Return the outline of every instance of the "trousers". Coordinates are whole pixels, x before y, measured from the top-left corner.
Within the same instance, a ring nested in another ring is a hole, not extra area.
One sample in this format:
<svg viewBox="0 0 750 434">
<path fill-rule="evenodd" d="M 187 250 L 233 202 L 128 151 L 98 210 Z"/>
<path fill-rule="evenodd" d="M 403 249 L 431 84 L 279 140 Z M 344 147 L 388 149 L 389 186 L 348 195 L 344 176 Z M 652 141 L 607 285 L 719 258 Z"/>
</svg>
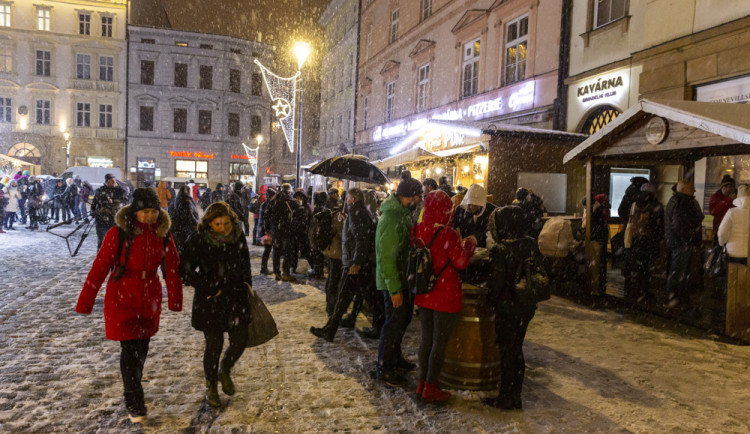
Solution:
<svg viewBox="0 0 750 434">
<path fill-rule="evenodd" d="M 203 361 L 205 378 L 210 381 L 218 381 L 219 363 L 224 341 L 224 332 L 203 331 L 206 342 Z M 241 356 L 245 349 L 248 337 L 248 329 L 245 327 L 236 327 L 229 332 L 229 345 L 221 362 L 221 366 L 222 370 L 230 370 Z"/>
<path fill-rule="evenodd" d="M 419 352 L 419 370 L 420 378 L 431 384 L 438 384 L 439 378 L 445 359 L 446 348 L 454 327 L 459 319 L 459 313 L 450 313 L 437 311 L 427 308 L 419 307 L 419 317 L 422 331 Z"/>
<path fill-rule="evenodd" d="M 414 304 L 413 296 L 410 291 L 403 291 L 403 304 L 397 308 L 394 307 L 389 292 L 384 290 L 383 293 L 385 308 L 385 322 L 382 329 L 378 349 L 378 366 L 384 371 L 393 370 L 402 356 L 401 344 L 406 330 L 413 316 Z"/>
</svg>

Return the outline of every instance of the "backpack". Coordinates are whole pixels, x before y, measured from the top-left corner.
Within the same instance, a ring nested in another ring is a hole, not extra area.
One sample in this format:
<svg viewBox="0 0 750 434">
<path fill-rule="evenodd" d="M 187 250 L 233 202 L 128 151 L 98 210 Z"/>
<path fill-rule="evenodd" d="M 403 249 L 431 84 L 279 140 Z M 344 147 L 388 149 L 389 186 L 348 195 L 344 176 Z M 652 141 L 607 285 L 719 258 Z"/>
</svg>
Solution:
<svg viewBox="0 0 750 434">
<path fill-rule="evenodd" d="M 334 238 L 333 219 L 333 215 L 330 209 L 325 209 L 313 215 L 310 224 L 308 231 L 308 237 L 311 247 L 321 251 L 326 249 L 330 245 Z"/>
<path fill-rule="evenodd" d="M 643 238 L 649 236 L 649 227 L 650 213 L 647 206 L 642 209 L 635 203 L 632 206 L 631 214 L 629 219 L 628 226 L 631 226 L 630 231 L 631 239 Z"/>
<path fill-rule="evenodd" d="M 443 227 L 439 227 L 433 236 L 430 242 L 426 245 L 424 241 L 414 236 L 416 225 L 412 231 L 412 247 L 409 253 L 407 269 L 407 278 L 408 286 L 411 290 L 413 294 L 426 294 L 433 290 L 436 282 L 442 273 L 450 264 L 450 258 L 439 272 L 435 274 L 430 250 L 432 245 Z"/>
<path fill-rule="evenodd" d="M 250 213 L 254 214 L 258 214 L 260 210 L 260 201 L 258 197 L 253 197 L 250 201 L 249 209 Z"/>
<path fill-rule="evenodd" d="M 538 246 L 539 250 L 544 256 L 557 257 L 567 257 L 569 253 L 570 247 L 574 242 L 572 227 L 569 220 L 561 218 L 550 218 L 544 225 L 538 237 Z"/>
<path fill-rule="evenodd" d="M 116 262 L 113 268 L 113 278 L 115 281 L 122 277 L 126 270 L 126 265 L 130 255 L 130 251 L 132 243 L 127 238 L 124 230 L 119 226 L 117 227 L 118 235 L 118 244 Z M 164 237 L 162 239 L 165 252 L 169 245 L 171 234 L 169 233 Z M 125 262 L 121 264 L 120 261 L 123 245 L 125 245 Z M 164 261 L 163 259 L 161 267 L 164 279 L 166 280 L 166 269 Z"/>
</svg>

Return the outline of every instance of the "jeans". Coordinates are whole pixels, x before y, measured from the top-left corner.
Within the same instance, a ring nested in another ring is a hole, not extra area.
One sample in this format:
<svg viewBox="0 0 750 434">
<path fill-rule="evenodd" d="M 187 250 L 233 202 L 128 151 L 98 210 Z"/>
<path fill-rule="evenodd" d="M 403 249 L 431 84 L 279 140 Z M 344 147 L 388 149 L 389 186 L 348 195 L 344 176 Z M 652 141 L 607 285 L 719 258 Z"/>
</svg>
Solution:
<svg viewBox="0 0 750 434">
<path fill-rule="evenodd" d="M 6 212 L 3 220 L 2 225 L 5 229 L 9 229 L 13 227 L 13 224 L 15 220 L 16 214 L 15 212 Z"/>
<path fill-rule="evenodd" d="M 126 404 L 135 397 L 139 397 L 142 401 L 143 393 L 141 381 L 142 379 L 143 369 L 148 352 L 150 339 L 137 339 L 133 340 L 120 341 L 121 347 L 120 367 L 122 376 Z"/>
<path fill-rule="evenodd" d="M 394 369 L 399 361 L 402 357 L 401 345 L 406 329 L 411 321 L 413 315 L 414 305 L 413 297 L 410 291 L 403 291 L 403 304 L 398 308 L 394 308 L 392 302 L 391 297 L 388 291 L 382 290 L 383 294 L 385 307 L 385 323 L 383 326 L 378 347 L 378 367 L 383 371 L 388 371 Z"/>
<path fill-rule="evenodd" d="M 20 223 L 22 224 L 26 224 L 27 218 L 26 200 L 28 199 L 18 199 L 19 213 L 21 217 Z"/>
<path fill-rule="evenodd" d="M 339 284 L 342 274 L 342 262 L 340 259 L 328 258 L 329 270 L 325 288 L 326 298 L 326 311 L 329 317 L 333 315 L 333 313 L 337 299 Z"/>
<path fill-rule="evenodd" d="M 96 232 L 98 241 L 97 248 L 97 249 L 101 248 L 101 245 L 103 241 L 103 239 L 107 232 L 110 228 L 109 226 L 104 226 L 96 225 Z"/>
<path fill-rule="evenodd" d="M 437 385 L 444 362 L 446 349 L 454 327 L 458 321 L 460 313 L 450 313 L 437 311 L 430 309 L 419 307 L 419 317 L 421 324 L 422 333 L 419 350 L 419 371 L 420 379 L 425 379 L 426 383 Z"/>
<path fill-rule="evenodd" d="M 218 381 L 219 362 L 224 340 L 224 332 L 203 331 L 206 342 L 203 361 L 205 378 L 210 381 Z M 221 367 L 222 371 L 227 371 L 231 369 L 244 352 L 248 337 L 248 331 L 247 327 L 236 327 L 229 332 L 229 345 L 221 362 Z"/>
<path fill-rule="evenodd" d="M 80 218 L 86 218 L 87 216 L 87 206 L 86 208 L 87 203 L 86 202 L 81 200 L 79 204 L 80 208 L 79 212 Z"/>
<path fill-rule="evenodd" d="M 74 202 L 72 212 L 75 218 L 75 219 L 79 220 L 82 219 L 82 215 L 80 211 L 80 204 L 81 200 L 77 195 L 74 200 Z"/>
</svg>

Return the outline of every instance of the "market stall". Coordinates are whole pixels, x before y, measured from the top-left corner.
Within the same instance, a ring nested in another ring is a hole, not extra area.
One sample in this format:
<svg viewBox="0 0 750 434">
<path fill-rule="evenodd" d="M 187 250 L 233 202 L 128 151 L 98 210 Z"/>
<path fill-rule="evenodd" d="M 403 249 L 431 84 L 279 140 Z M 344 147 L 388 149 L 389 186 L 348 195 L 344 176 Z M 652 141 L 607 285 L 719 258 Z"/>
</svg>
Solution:
<svg viewBox="0 0 750 434">
<path fill-rule="evenodd" d="M 564 156 L 563 163 L 585 162 L 585 187 L 576 193 L 579 197 L 591 197 L 591 194 L 610 191 L 613 169 L 618 168 L 649 170 L 649 179 L 664 186 L 673 184 L 680 178 L 693 179 L 696 162 L 705 157 L 714 156 L 750 154 L 750 106 L 686 101 L 655 101 L 643 99 Z M 673 310 L 659 304 L 647 306 L 707 328 L 712 328 L 718 315 L 721 320 L 721 331 L 730 336 L 750 341 L 750 273 L 747 265 L 734 264 L 726 291 L 715 309 L 711 304 L 711 298 L 705 291 L 693 294 L 692 301 L 700 304 L 689 311 Z M 587 249 L 589 268 L 599 268 L 593 249 Z M 659 198 L 665 205 L 671 190 L 662 188 Z M 587 247 L 593 244 L 588 229 L 585 237 Z M 611 272 L 608 277 L 617 277 Z"/>
</svg>

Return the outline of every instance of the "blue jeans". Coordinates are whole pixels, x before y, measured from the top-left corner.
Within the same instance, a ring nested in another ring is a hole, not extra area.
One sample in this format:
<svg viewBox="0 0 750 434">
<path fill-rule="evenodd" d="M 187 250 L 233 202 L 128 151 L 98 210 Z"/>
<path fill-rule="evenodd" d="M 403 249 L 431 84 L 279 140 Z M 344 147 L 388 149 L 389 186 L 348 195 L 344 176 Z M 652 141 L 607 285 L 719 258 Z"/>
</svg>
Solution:
<svg viewBox="0 0 750 434">
<path fill-rule="evenodd" d="M 98 240 L 97 248 L 98 250 L 101 246 L 103 239 L 108 231 L 111 227 L 96 225 L 96 232 Z"/>
<path fill-rule="evenodd" d="M 28 199 L 23 198 L 18 200 L 19 212 L 20 216 L 20 223 L 22 224 L 26 224 L 27 219 L 26 200 Z"/>
<path fill-rule="evenodd" d="M 80 212 L 80 218 L 85 218 L 87 217 L 87 213 L 86 202 L 83 201 L 79 199 L 79 205 L 80 209 L 79 214 Z"/>
<path fill-rule="evenodd" d="M 383 291 L 385 307 L 385 322 L 382 329 L 378 349 L 378 367 L 385 371 L 394 369 L 402 356 L 401 345 L 405 332 L 413 316 L 414 304 L 413 296 L 409 290 L 402 292 L 403 296 L 403 304 L 398 308 L 394 308 L 388 291 Z"/>
</svg>

